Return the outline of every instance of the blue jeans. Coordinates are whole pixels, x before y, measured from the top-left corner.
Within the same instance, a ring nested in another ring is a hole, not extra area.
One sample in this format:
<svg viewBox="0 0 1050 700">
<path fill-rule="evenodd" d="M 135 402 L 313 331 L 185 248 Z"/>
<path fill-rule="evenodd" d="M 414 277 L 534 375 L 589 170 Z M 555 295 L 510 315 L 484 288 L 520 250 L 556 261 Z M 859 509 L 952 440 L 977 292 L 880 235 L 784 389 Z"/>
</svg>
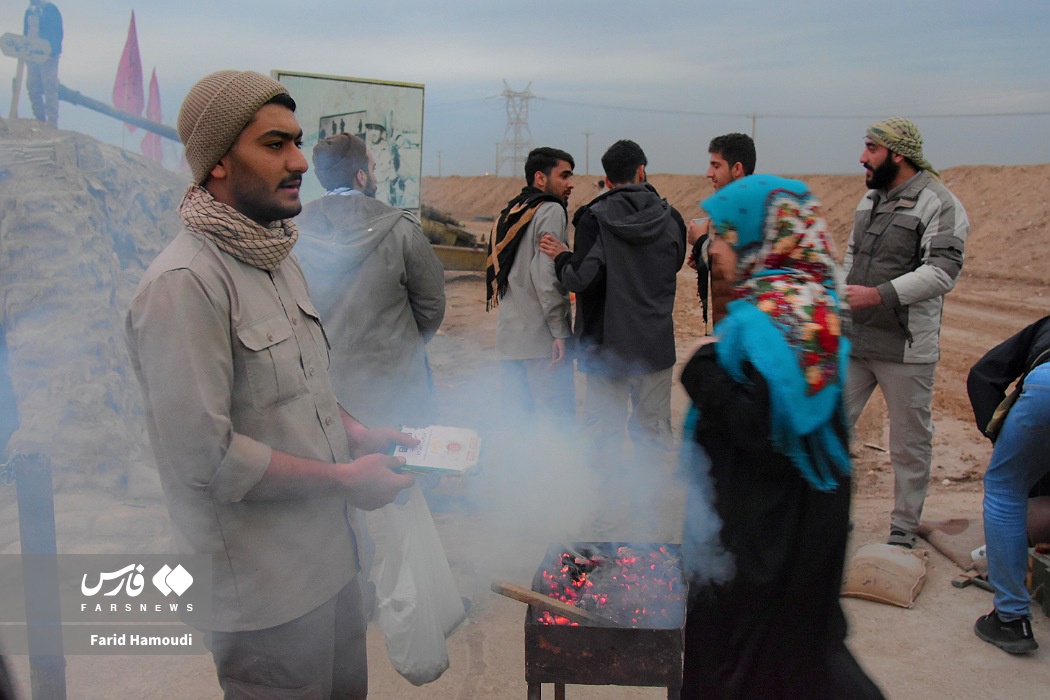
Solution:
<svg viewBox="0 0 1050 700">
<path fill-rule="evenodd" d="M 1002 620 L 1010 621 L 1029 616 L 1029 594 L 1025 586 L 1028 546 L 1026 523 L 1028 492 L 1035 483 L 1050 470 L 1050 455 L 1046 448 L 1050 435 L 1050 363 L 1045 363 L 1032 370 L 1026 378 L 1022 392 L 1007 417 L 995 446 L 984 479 L 984 526 L 986 538 L 989 580 L 994 588 L 994 606 Z"/>
</svg>

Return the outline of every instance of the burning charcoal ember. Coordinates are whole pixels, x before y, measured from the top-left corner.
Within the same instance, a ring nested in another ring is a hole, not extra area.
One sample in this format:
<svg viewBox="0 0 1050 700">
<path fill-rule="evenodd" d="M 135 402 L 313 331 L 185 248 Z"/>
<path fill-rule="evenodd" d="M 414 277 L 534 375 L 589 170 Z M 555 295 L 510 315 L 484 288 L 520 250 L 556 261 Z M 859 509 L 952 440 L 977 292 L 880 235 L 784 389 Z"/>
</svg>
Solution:
<svg viewBox="0 0 1050 700">
<path fill-rule="evenodd" d="M 681 568 L 680 545 L 594 542 L 557 544 L 550 546 L 534 576 L 530 593 L 535 596 L 554 595 L 560 602 L 551 601 L 548 607 L 531 601 L 525 622 L 525 673 L 530 697 L 541 697 L 540 686 L 545 683 L 556 683 L 556 696 L 564 697 L 564 685 L 666 686 L 668 698 L 679 697 L 683 673 L 686 584 Z M 562 596 L 575 608 L 571 612 L 563 608 Z M 581 621 L 577 624 L 566 619 L 565 614 Z"/>
<path fill-rule="evenodd" d="M 556 559 L 553 566 L 541 570 L 542 592 L 562 602 L 605 617 L 625 626 L 665 627 L 678 625 L 685 593 L 679 555 L 663 545 L 642 550 L 635 546 L 617 546 L 612 554 L 604 554 L 588 550 L 564 551 Z M 544 624 L 567 624 L 569 620 L 544 612 L 538 620 Z"/>
<path fill-rule="evenodd" d="M 554 614 L 548 611 L 542 611 L 539 616 L 539 620 L 542 624 L 551 625 L 559 625 L 578 626 L 579 623 L 572 621 L 567 618 Z"/>
</svg>

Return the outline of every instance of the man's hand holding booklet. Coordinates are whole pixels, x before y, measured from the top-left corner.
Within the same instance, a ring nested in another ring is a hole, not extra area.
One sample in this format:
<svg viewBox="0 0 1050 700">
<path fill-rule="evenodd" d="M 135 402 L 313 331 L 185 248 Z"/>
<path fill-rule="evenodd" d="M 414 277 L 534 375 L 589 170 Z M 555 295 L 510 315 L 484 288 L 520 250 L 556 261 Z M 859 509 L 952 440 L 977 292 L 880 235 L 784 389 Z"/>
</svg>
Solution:
<svg viewBox="0 0 1050 700">
<path fill-rule="evenodd" d="M 420 428 L 403 427 L 402 431 L 418 439 L 419 443 L 416 447 L 396 446 L 393 455 L 405 458 L 406 462 L 402 469 L 417 472 L 466 475 L 478 467 L 482 440 L 477 432 L 468 428 L 432 425 Z"/>
</svg>

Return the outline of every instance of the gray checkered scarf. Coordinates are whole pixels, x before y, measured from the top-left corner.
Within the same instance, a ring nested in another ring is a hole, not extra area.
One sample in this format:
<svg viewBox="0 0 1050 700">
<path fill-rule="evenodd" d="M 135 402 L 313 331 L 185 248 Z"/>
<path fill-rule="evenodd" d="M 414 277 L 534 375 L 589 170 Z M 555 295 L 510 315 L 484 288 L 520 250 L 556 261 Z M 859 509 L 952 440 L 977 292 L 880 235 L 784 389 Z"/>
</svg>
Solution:
<svg viewBox="0 0 1050 700">
<path fill-rule="evenodd" d="M 232 207 L 216 201 L 206 189 L 199 185 L 192 185 L 185 194 L 179 206 L 179 213 L 186 228 L 211 240 L 222 250 L 248 265 L 267 271 L 274 271 L 291 251 L 299 235 L 297 227 L 291 219 L 284 219 L 273 222 L 269 227 L 264 227 L 248 218 Z"/>
</svg>

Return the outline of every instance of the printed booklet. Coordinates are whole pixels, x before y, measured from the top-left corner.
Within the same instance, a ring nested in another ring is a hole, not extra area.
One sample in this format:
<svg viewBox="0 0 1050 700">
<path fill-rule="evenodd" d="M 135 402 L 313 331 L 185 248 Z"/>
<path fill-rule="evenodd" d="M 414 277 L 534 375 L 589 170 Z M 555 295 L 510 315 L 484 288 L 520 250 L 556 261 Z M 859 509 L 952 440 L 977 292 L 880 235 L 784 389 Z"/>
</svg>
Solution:
<svg viewBox="0 0 1050 700">
<path fill-rule="evenodd" d="M 407 459 L 403 469 L 422 472 L 432 472 L 448 474 L 467 474 L 478 467 L 482 440 L 474 429 L 432 425 L 423 428 L 402 427 L 402 431 L 420 440 L 420 444 L 415 447 L 396 446 L 393 454 Z"/>
</svg>

